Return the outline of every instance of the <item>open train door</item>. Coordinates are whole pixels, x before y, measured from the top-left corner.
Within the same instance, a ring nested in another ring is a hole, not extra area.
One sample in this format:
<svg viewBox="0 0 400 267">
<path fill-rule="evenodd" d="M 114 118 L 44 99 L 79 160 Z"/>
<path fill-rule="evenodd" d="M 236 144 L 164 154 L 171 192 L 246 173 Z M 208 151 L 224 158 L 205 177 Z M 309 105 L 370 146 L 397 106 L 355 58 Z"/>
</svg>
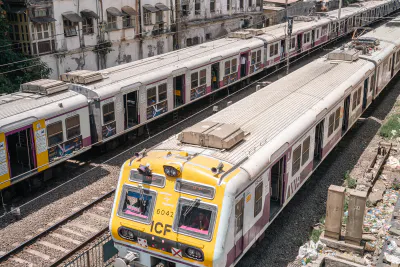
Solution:
<svg viewBox="0 0 400 267">
<path fill-rule="evenodd" d="M 243 231 L 244 211 L 244 196 L 242 196 L 236 199 L 235 210 L 235 240 L 234 238 L 235 244 L 235 258 L 238 258 L 243 252 L 243 240 L 244 242 L 243 235 Z"/>
<path fill-rule="evenodd" d="M 342 136 L 347 132 L 349 121 L 349 117 L 350 99 L 350 94 L 349 97 L 348 95 L 344 101 L 343 121 L 342 126 Z"/>
<path fill-rule="evenodd" d="M 368 90 L 368 83 L 369 79 L 367 79 L 369 78 L 365 79 L 364 84 L 363 97 L 362 106 L 362 110 L 365 110 L 367 104 Z"/>
<path fill-rule="evenodd" d="M 323 146 L 324 126 L 324 122 L 325 120 L 324 119 L 316 125 L 315 130 L 315 136 L 314 140 L 315 140 L 314 148 L 313 165 L 313 169 L 315 169 L 318 165 L 320 162 L 322 158 Z"/>
</svg>

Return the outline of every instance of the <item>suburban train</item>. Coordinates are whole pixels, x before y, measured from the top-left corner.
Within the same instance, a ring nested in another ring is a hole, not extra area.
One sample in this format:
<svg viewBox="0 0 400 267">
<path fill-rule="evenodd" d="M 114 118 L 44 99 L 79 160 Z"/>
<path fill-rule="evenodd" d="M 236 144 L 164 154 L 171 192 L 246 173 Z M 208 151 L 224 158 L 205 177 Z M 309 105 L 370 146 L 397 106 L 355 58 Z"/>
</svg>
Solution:
<svg viewBox="0 0 400 267">
<path fill-rule="evenodd" d="M 59 80 L 40 80 L 23 84 L 19 92 L 0 97 L 0 191 L 37 173 L 42 173 L 45 178 L 51 175 L 51 167 L 88 150 L 93 146 L 113 142 L 126 134 L 141 130 L 148 123 L 194 102 L 202 98 L 240 82 L 266 69 L 273 68 L 285 61 L 286 56 L 295 57 L 312 49 L 353 31 L 357 27 L 364 26 L 400 8 L 397 0 L 384 0 L 382 1 L 369 1 L 343 8 L 340 21 L 335 11 L 327 12 L 325 16 L 301 17 L 295 19 L 289 46 L 289 51 L 285 51 L 286 24 L 281 24 L 261 29 L 249 29 L 231 33 L 228 37 L 99 71 L 80 70 L 62 74 Z"/>
<path fill-rule="evenodd" d="M 137 153 L 122 165 L 109 226 L 114 243 L 120 254 L 114 265 L 119 267 L 134 266 L 144 267 L 163 266 L 235 266 L 253 244 L 264 237 L 264 232 L 316 169 L 354 124 L 371 103 L 383 90 L 400 69 L 400 16 L 384 25 L 333 51 L 222 110 L 147 150 Z"/>
</svg>

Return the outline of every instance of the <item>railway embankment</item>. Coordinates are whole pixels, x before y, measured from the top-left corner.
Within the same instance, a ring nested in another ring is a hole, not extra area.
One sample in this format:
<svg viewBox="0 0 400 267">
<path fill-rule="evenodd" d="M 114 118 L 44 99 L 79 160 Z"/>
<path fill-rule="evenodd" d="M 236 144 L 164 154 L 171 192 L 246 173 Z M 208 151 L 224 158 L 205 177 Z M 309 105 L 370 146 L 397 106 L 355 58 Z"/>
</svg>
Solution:
<svg viewBox="0 0 400 267">
<path fill-rule="evenodd" d="M 308 266 L 377 266 L 381 267 L 390 266 L 400 266 L 400 146 L 400 98 L 398 98 L 392 109 L 383 121 L 373 117 L 368 118 L 380 123 L 381 127 L 359 158 L 353 169 L 344 171 L 343 187 L 346 187 L 341 233 L 345 237 L 349 210 L 349 190 L 354 190 L 367 192 L 367 198 L 362 231 L 361 252 L 346 246 L 342 246 L 337 242 L 330 242 L 323 235 L 325 228 L 325 217 L 323 217 L 315 224 L 310 233 L 309 241 L 300 247 L 296 260 L 289 263 L 287 267 Z"/>
</svg>

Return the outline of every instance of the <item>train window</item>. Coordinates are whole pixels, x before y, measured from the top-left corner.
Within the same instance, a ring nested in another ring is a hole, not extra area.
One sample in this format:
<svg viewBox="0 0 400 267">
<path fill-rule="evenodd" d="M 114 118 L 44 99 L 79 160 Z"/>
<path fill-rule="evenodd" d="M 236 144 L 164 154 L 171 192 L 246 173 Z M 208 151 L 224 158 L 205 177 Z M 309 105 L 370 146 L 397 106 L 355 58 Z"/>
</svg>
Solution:
<svg viewBox="0 0 400 267">
<path fill-rule="evenodd" d="M 354 92 L 352 102 L 352 110 L 354 110 L 356 108 L 357 104 L 357 92 L 358 91 Z"/>
<path fill-rule="evenodd" d="M 156 87 L 152 87 L 147 90 L 147 105 L 150 106 L 156 104 Z"/>
<path fill-rule="evenodd" d="M 167 84 L 165 83 L 158 86 L 158 98 L 159 98 L 158 100 L 159 102 L 163 101 L 167 99 Z"/>
<path fill-rule="evenodd" d="M 303 142 L 302 151 L 302 162 L 301 164 L 302 166 L 308 161 L 309 157 L 310 138 L 311 137 L 307 137 Z"/>
<path fill-rule="evenodd" d="M 334 123 L 335 117 L 334 119 L 335 113 L 332 113 L 329 117 L 328 133 L 328 137 L 333 133 L 334 129 Z"/>
<path fill-rule="evenodd" d="M 197 88 L 198 86 L 198 72 L 195 72 L 191 74 L 191 88 L 194 89 L 192 88 Z"/>
<path fill-rule="evenodd" d="M 400 49 L 398 52 L 397 50 L 396 57 L 396 65 L 399 63 L 400 59 Z"/>
<path fill-rule="evenodd" d="M 319 39 L 319 29 L 317 29 L 316 32 L 316 38 L 314 39 Z"/>
<path fill-rule="evenodd" d="M 68 140 L 80 135 L 80 120 L 79 115 L 76 115 L 72 117 L 66 119 L 65 124 L 66 122 L 66 128 L 67 138 Z"/>
<path fill-rule="evenodd" d="M 297 172 L 300 168 L 301 150 L 301 145 L 300 145 L 294 150 L 292 158 L 292 176 L 297 173 Z"/>
<path fill-rule="evenodd" d="M 263 187 L 263 183 L 261 179 L 261 181 L 257 186 L 256 184 L 255 192 L 255 196 L 254 213 L 254 217 L 256 217 L 260 212 L 262 208 L 262 203 Z"/>
<path fill-rule="evenodd" d="M 335 115 L 335 123 L 334 127 L 335 131 L 339 126 L 340 118 L 340 107 L 336 110 Z"/>
<path fill-rule="evenodd" d="M 156 197 L 156 193 L 147 189 L 134 187 L 128 185 L 124 185 L 122 190 L 120 203 L 119 204 L 118 215 L 124 217 L 137 221 L 146 223 L 150 222 L 152 217 L 154 205 Z"/>
<path fill-rule="evenodd" d="M 231 73 L 233 73 L 237 72 L 237 59 L 235 58 L 236 59 L 232 59 L 231 64 Z"/>
<path fill-rule="evenodd" d="M 104 105 L 103 106 L 103 123 L 106 124 L 115 120 L 114 107 L 114 103 L 112 102 Z"/>
<path fill-rule="evenodd" d="M 58 121 L 47 126 L 47 133 L 48 143 L 48 147 L 51 147 L 55 145 L 63 142 L 63 135 L 62 122 L 60 121 Z"/>
<path fill-rule="evenodd" d="M 225 75 L 229 75 L 230 73 L 230 61 L 226 61 L 225 64 Z"/>
<path fill-rule="evenodd" d="M 279 52 L 279 47 L 278 43 L 277 43 L 270 45 L 270 57 L 272 57 L 278 54 Z"/>
<path fill-rule="evenodd" d="M 361 101 L 361 87 L 360 87 L 357 92 L 358 93 L 357 98 L 357 106 L 360 105 Z"/>
<path fill-rule="evenodd" d="M 206 69 L 204 69 L 200 71 L 200 86 L 206 84 Z"/>
<path fill-rule="evenodd" d="M 256 62 L 256 52 L 252 52 L 251 59 L 251 64 L 255 64 Z"/>
<path fill-rule="evenodd" d="M 375 86 L 375 75 L 374 73 L 371 77 L 370 93 L 371 92 L 372 92 Z"/>
<path fill-rule="evenodd" d="M 261 61 L 261 50 L 258 50 L 257 53 L 257 63 L 260 63 Z"/>
<path fill-rule="evenodd" d="M 295 48 L 296 42 L 296 40 L 294 36 L 291 40 L 290 45 L 290 50 Z"/>
<path fill-rule="evenodd" d="M 240 232 L 243 228 L 243 216 L 244 202 L 244 198 L 240 198 L 242 199 L 236 203 L 235 206 L 235 235 Z"/>
<path fill-rule="evenodd" d="M 207 204 L 203 202 L 199 199 L 193 200 L 188 199 L 180 198 L 178 202 L 175 219 L 173 226 L 174 231 L 207 240 L 211 240 L 216 218 L 217 210 L 216 206 Z"/>
</svg>

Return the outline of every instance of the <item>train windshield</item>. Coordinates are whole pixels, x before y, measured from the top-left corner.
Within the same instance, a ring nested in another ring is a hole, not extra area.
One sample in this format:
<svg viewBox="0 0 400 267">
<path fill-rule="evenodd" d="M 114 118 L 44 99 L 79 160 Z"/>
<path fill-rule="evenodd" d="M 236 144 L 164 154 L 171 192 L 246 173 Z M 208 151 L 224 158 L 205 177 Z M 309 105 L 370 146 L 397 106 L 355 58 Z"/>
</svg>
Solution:
<svg viewBox="0 0 400 267">
<path fill-rule="evenodd" d="M 155 198 L 155 193 L 145 189 L 141 188 L 137 188 L 125 185 L 122 193 L 122 197 L 119 211 L 120 215 L 136 220 L 145 222 L 149 222 L 152 216 L 153 207 Z"/>
<path fill-rule="evenodd" d="M 205 239 L 209 239 L 211 238 L 216 215 L 216 207 L 202 202 L 198 199 L 194 200 L 180 199 L 179 201 L 177 217 L 174 224 L 175 231 Z"/>
</svg>

